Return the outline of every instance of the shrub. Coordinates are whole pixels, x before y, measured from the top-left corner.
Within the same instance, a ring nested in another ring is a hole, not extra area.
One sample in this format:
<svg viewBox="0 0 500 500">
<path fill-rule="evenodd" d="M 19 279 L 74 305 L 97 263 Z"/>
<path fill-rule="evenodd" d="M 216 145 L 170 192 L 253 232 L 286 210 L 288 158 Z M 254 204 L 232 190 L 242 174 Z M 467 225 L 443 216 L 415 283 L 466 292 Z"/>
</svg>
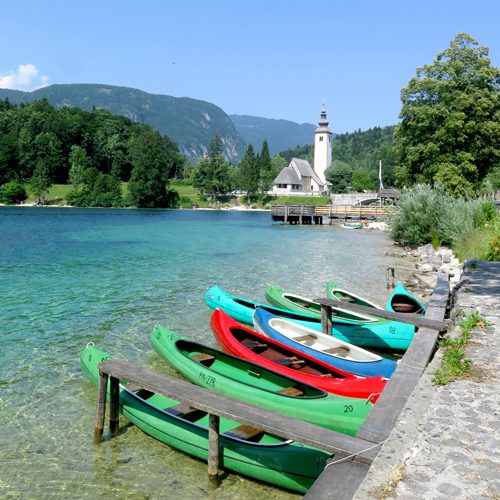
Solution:
<svg viewBox="0 0 500 500">
<path fill-rule="evenodd" d="M 0 202 L 8 204 L 16 204 L 24 201 L 28 198 L 27 193 L 23 185 L 14 181 L 12 181 L 7 183 L 0 187 Z"/>
</svg>

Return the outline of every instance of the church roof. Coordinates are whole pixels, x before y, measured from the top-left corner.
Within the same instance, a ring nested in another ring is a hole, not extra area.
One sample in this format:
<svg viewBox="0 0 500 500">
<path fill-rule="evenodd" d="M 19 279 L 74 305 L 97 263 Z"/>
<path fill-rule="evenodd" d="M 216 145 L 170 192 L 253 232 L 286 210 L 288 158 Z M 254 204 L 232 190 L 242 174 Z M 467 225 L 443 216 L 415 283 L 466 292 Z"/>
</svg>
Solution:
<svg viewBox="0 0 500 500">
<path fill-rule="evenodd" d="M 273 184 L 293 184 L 300 185 L 301 181 L 297 175 L 293 167 L 288 166 L 283 168 L 273 182 Z"/>
<path fill-rule="evenodd" d="M 296 158 L 292 158 L 290 165 L 291 166 L 293 162 L 299 172 L 301 177 L 310 177 L 319 185 L 324 185 L 324 183 L 319 177 L 310 165 L 308 161 Z"/>
<path fill-rule="evenodd" d="M 312 168 L 307 160 L 305 160 L 297 158 L 292 158 L 292 159 L 289 166 L 293 163 L 294 163 L 301 176 L 307 176 L 312 177 L 313 173 L 314 173 L 312 169 Z"/>
</svg>

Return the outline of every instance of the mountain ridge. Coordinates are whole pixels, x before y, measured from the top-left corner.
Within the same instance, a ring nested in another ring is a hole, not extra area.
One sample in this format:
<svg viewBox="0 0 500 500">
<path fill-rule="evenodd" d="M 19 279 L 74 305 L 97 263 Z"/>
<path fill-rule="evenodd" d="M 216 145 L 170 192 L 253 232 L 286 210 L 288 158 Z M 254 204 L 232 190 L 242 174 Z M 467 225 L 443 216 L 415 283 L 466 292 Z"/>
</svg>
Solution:
<svg viewBox="0 0 500 500">
<path fill-rule="evenodd" d="M 271 155 L 305 144 L 312 144 L 315 125 L 306 123 L 300 124 L 288 120 L 267 118 L 235 114 L 229 115 L 216 104 L 188 97 L 176 97 L 163 94 L 155 94 L 129 87 L 104 84 L 86 84 L 55 84 L 29 92 L 20 90 L 0 89 L 0 99 L 8 98 L 11 103 L 16 104 L 28 103 L 44 98 L 54 107 L 72 106 L 87 110 L 94 108 L 103 109 L 115 114 L 124 116 L 134 121 L 148 124 L 178 144 L 180 151 L 193 161 L 207 153 L 210 142 L 214 135 L 220 135 L 224 149 L 224 156 L 235 164 L 241 159 L 247 145 L 251 143 L 256 151 L 260 151 L 263 141 L 267 140 Z"/>
</svg>

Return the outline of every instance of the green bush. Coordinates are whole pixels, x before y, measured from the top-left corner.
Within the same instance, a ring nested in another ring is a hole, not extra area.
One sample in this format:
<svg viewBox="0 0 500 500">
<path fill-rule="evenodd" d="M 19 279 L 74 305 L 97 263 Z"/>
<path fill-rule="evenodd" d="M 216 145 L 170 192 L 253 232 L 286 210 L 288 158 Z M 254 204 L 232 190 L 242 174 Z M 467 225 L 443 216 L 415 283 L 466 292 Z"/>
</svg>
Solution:
<svg viewBox="0 0 500 500">
<path fill-rule="evenodd" d="M 7 204 L 16 204 L 25 201 L 28 197 L 27 193 L 23 185 L 14 181 L 12 181 L 7 183 L 0 187 L 0 202 Z"/>
<path fill-rule="evenodd" d="M 450 245 L 459 259 L 464 260 L 468 258 L 495 260 L 496 248 L 495 238 L 499 236 L 500 218 L 493 202 L 476 199 L 471 200 L 451 197 L 439 186 L 433 188 L 427 185 L 417 185 L 411 188 L 403 190 L 398 201 L 400 212 L 394 216 L 391 222 L 391 236 L 396 242 L 417 245 L 431 243 L 436 247 L 442 244 Z"/>
</svg>

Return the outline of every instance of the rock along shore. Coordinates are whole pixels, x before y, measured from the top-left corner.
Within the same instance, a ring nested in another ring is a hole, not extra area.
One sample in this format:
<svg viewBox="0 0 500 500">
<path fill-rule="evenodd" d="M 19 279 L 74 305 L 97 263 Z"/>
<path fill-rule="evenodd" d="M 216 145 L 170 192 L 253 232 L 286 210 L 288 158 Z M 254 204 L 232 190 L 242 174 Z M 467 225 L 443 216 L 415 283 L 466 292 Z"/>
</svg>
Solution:
<svg viewBox="0 0 500 500">
<path fill-rule="evenodd" d="M 475 329 L 467 346 L 465 355 L 479 371 L 480 376 L 456 381 L 444 386 L 436 386 L 432 384 L 433 373 L 440 364 L 442 353 L 438 350 L 408 401 L 395 427 L 371 467 L 367 476 L 354 496 L 358 500 L 372 498 L 396 498 L 401 500 L 458 498 L 463 499 L 500 499 L 500 399 L 499 392 L 500 342 L 500 262 L 477 262 L 467 264 L 453 295 L 452 319 L 457 323 L 460 313 L 478 312 L 492 325 Z M 458 335 L 459 327 L 455 324 L 449 335 Z"/>
</svg>

